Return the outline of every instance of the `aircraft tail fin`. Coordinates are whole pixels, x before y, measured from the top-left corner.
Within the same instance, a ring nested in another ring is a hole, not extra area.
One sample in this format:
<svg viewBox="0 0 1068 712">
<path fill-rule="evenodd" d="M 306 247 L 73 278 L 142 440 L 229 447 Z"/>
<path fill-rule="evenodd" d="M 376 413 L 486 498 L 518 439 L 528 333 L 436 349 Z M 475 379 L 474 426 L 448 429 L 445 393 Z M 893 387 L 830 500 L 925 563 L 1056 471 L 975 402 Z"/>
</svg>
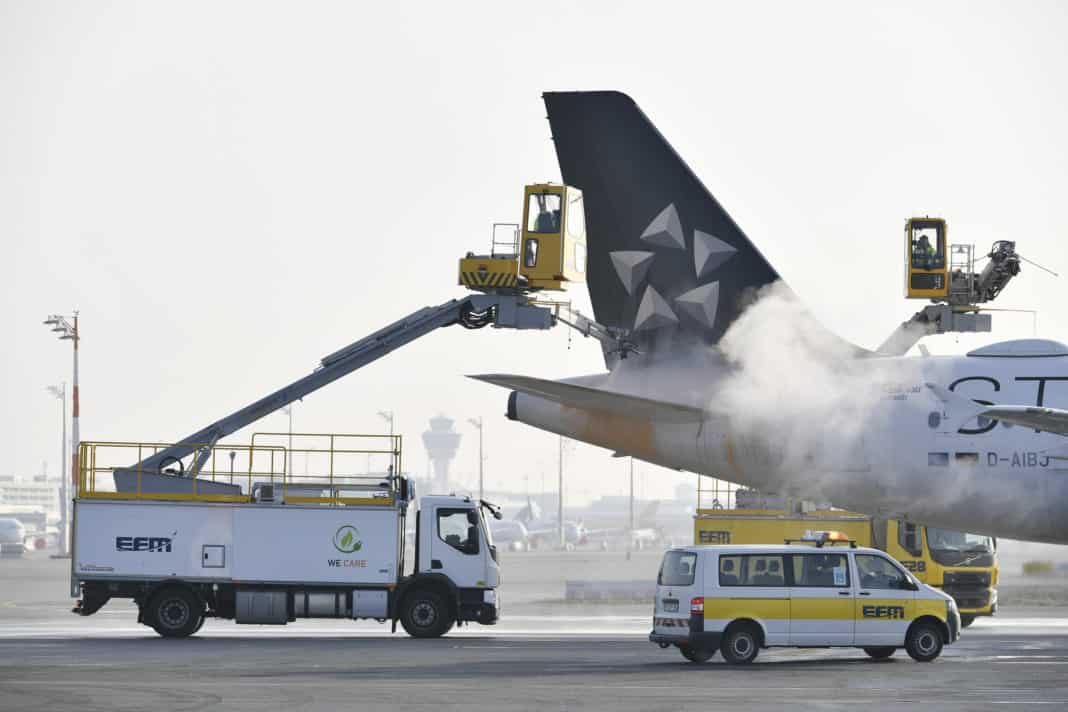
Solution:
<svg viewBox="0 0 1068 712">
<path fill-rule="evenodd" d="M 584 191 L 588 247 L 587 280 L 597 321 L 608 326 L 632 330 L 639 341 L 660 343 L 662 337 L 695 339 L 709 344 L 717 342 L 760 287 L 779 280 L 779 275 L 631 98 L 614 90 L 593 92 L 555 92 L 543 94 L 563 181 Z"/>
</svg>

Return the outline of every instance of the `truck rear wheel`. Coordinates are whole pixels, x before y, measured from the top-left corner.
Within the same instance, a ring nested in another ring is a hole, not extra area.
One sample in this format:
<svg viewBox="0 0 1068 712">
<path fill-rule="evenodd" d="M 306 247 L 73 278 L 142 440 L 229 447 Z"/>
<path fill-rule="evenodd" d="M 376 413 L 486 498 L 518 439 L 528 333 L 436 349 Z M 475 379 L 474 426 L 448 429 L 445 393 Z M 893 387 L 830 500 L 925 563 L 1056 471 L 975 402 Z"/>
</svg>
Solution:
<svg viewBox="0 0 1068 712">
<path fill-rule="evenodd" d="M 415 591 L 405 596 L 401 614 L 401 623 L 407 633 L 414 638 L 433 638 L 442 636 L 451 629 L 453 622 L 447 605 L 441 596 L 431 591 Z"/>
<path fill-rule="evenodd" d="M 199 627 L 203 619 L 204 607 L 198 597 L 186 588 L 178 586 L 168 586 L 155 593 L 150 600 L 145 615 L 145 620 L 160 636 L 170 638 L 183 638 L 192 635 Z"/>
</svg>

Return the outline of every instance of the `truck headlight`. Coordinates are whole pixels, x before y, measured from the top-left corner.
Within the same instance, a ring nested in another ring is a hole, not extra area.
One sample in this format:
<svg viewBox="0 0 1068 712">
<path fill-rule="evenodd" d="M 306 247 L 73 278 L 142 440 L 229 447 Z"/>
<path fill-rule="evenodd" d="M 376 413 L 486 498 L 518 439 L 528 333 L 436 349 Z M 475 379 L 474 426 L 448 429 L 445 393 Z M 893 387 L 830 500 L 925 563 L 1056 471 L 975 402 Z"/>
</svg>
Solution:
<svg viewBox="0 0 1068 712">
<path fill-rule="evenodd" d="M 497 605 L 498 599 L 497 592 L 494 590 L 484 590 L 484 603 L 493 605 Z"/>
</svg>

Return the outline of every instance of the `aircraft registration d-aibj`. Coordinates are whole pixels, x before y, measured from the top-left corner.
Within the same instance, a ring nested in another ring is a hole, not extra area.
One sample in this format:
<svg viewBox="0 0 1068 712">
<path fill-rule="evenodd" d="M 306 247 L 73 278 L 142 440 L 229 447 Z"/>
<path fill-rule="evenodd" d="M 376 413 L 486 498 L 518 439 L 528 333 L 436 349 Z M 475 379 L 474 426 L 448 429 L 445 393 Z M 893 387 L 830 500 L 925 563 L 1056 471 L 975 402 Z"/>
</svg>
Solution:
<svg viewBox="0 0 1068 712">
<path fill-rule="evenodd" d="M 614 91 L 544 94 L 563 181 L 584 191 L 588 248 L 587 279 L 597 322 L 625 334 L 634 349 L 605 353 L 608 373 L 557 381 L 510 375 L 474 376 L 511 389 L 507 413 L 514 420 L 660 465 L 724 479 L 770 492 L 829 500 L 837 505 L 877 515 L 898 516 L 933 526 L 1031 540 L 1068 544 L 1068 357 L 1068 347 L 1053 341 L 1030 339 L 991 344 L 962 356 L 892 356 L 851 346 L 820 327 L 797 302 L 771 266 L 630 98 Z"/>
</svg>

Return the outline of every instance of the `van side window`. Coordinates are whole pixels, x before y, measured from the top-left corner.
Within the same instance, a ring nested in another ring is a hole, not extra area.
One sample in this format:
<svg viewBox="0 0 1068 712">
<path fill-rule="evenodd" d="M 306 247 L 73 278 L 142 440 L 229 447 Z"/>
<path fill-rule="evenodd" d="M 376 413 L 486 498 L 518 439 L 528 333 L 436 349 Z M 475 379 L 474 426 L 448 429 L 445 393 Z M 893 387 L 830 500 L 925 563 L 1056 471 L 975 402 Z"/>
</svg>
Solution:
<svg viewBox="0 0 1068 712">
<path fill-rule="evenodd" d="M 719 586 L 735 586 L 739 585 L 739 574 L 743 557 L 739 556 L 720 556 L 719 563 Z"/>
<path fill-rule="evenodd" d="M 812 553 L 814 554 L 792 554 L 793 585 L 800 587 L 846 587 L 850 586 L 848 560 L 846 555 L 839 554 Z"/>
<path fill-rule="evenodd" d="M 743 555 L 739 556 L 720 556 L 719 586 L 768 586 L 781 587 L 785 585 L 784 573 L 785 569 L 782 555 Z"/>
<path fill-rule="evenodd" d="M 907 576 L 888 560 L 881 556 L 857 554 L 856 559 L 858 573 L 860 580 L 860 587 L 866 589 L 882 589 L 903 590 L 909 588 Z"/>
</svg>

